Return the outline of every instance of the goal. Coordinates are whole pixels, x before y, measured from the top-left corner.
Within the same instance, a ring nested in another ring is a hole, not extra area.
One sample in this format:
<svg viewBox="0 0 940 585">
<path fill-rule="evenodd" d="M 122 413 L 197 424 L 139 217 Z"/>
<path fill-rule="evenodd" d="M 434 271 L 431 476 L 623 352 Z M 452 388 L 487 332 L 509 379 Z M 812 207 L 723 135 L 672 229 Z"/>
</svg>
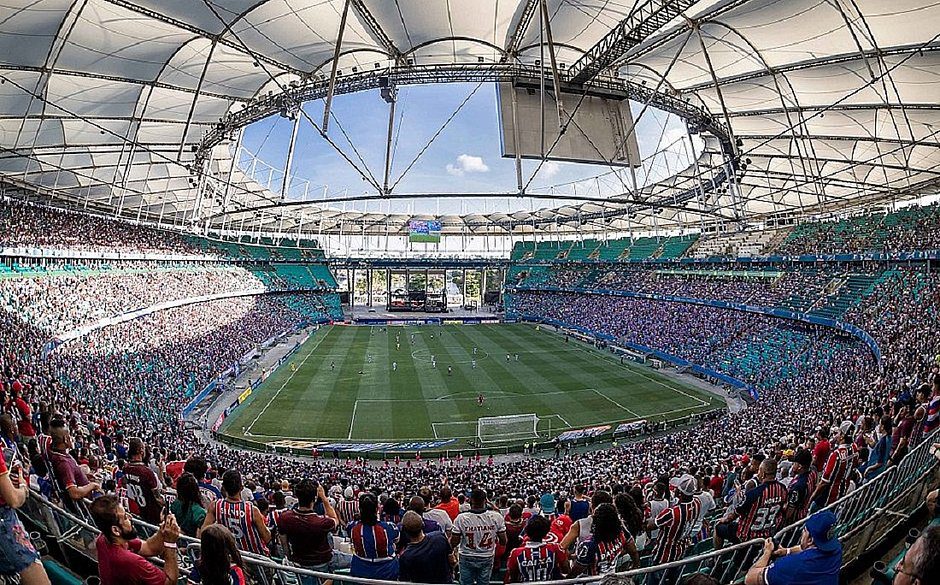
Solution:
<svg viewBox="0 0 940 585">
<path fill-rule="evenodd" d="M 538 418 L 535 413 L 514 415 L 483 417 L 477 418 L 477 437 L 482 444 L 516 440 L 538 438 L 537 431 Z"/>
</svg>

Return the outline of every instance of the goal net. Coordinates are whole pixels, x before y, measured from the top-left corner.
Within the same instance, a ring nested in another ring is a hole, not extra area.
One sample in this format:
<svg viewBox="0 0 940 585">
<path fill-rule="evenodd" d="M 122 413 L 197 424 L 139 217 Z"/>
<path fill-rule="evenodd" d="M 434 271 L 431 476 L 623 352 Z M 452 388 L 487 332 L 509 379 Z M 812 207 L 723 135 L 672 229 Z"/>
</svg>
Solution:
<svg viewBox="0 0 940 585">
<path fill-rule="evenodd" d="M 523 439 L 537 438 L 537 430 L 538 418 L 535 413 L 527 414 L 501 416 L 481 417 L 477 419 L 477 436 L 481 443 L 488 443 L 509 441 Z"/>
</svg>

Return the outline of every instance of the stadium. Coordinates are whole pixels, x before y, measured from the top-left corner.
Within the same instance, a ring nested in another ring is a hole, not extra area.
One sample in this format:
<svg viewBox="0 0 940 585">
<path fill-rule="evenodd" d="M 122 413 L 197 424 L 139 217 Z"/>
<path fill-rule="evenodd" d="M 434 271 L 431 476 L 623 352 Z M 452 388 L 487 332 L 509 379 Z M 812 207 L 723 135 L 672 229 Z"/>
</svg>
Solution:
<svg viewBox="0 0 940 585">
<path fill-rule="evenodd" d="M 0 574 L 3 583 L 276 585 L 425 583 L 680 584 L 932 584 L 940 581 L 940 62 L 940 5 L 924 1 L 612 0 L 6 0 L 0 6 Z"/>
</svg>

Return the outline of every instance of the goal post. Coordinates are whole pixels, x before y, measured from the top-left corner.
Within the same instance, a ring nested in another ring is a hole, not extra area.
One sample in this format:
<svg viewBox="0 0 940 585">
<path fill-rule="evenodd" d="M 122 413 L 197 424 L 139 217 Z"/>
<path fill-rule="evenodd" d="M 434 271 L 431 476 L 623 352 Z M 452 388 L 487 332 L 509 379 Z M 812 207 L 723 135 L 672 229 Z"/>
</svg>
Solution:
<svg viewBox="0 0 940 585">
<path fill-rule="evenodd" d="M 481 444 L 526 439 L 533 439 L 538 437 L 537 431 L 538 417 L 535 413 L 484 417 L 477 418 L 477 436 Z"/>
</svg>

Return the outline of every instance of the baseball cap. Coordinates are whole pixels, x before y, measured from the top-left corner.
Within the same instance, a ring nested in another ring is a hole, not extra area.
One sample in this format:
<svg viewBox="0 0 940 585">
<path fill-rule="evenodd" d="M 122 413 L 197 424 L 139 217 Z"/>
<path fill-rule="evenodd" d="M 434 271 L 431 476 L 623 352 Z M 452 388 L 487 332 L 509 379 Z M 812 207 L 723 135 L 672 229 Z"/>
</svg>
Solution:
<svg viewBox="0 0 940 585">
<path fill-rule="evenodd" d="M 825 552 L 829 552 L 837 550 L 840 546 L 839 539 L 832 535 L 832 529 L 837 521 L 837 518 L 834 513 L 828 510 L 823 510 L 810 516 L 805 523 L 805 527 L 811 537 L 816 548 Z"/>
<path fill-rule="evenodd" d="M 695 494 L 698 488 L 698 481 L 691 475 L 685 474 L 680 477 L 676 483 L 676 489 L 686 495 L 691 495 Z"/>
</svg>

